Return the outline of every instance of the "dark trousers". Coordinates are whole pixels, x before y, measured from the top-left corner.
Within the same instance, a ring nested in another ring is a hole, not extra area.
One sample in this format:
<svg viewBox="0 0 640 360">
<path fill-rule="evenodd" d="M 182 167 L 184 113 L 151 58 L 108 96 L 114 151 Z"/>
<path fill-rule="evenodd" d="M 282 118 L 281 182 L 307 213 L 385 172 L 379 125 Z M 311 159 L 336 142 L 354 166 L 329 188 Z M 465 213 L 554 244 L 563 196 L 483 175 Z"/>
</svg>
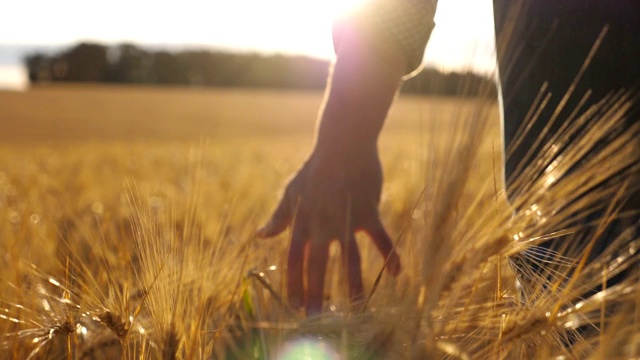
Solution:
<svg viewBox="0 0 640 360">
<path fill-rule="evenodd" d="M 602 31 L 608 25 L 608 30 L 600 46 L 569 100 L 541 144 L 545 143 L 570 115 L 588 89 L 593 93 L 582 109 L 586 109 L 614 91 L 625 89 L 638 93 L 640 82 L 640 0 L 494 0 L 494 12 L 499 56 L 498 60 L 503 106 L 505 144 L 510 145 L 543 85 L 547 81 L 551 99 L 522 142 L 506 160 L 505 169 L 508 196 L 513 197 L 512 183 L 529 160 L 525 155 L 534 146 L 535 142 L 573 81 Z M 605 248 L 612 237 L 620 233 L 621 223 L 616 222 L 596 245 L 591 257 L 597 256 Z M 636 103 L 628 113 L 625 127 L 629 128 L 640 121 L 639 101 L 636 94 Z M 630 195 L 623 211 L 640 211 L 640 194 L 636 191 Z M 637 226 L 638 218 L 637 214 L 624 222 L 624 226 Z M 630 145 L 638 152 L 640 139 Z M 554 247 L 552 241 L 541 246 Z M 521 7 L 515 11 L 513 6 Z"/>
</svg>

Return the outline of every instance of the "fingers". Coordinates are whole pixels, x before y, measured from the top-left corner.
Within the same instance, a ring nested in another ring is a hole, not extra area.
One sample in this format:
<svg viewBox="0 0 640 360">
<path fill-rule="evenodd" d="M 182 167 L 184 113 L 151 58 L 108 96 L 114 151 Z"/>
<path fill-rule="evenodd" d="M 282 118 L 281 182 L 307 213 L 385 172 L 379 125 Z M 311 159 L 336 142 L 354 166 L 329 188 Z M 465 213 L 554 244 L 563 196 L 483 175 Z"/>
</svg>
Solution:
<svg viewBox="0 0 640 360">
<path fill-rule="evenodd" d="M 256 234 L 261 237 L 269 237 L 277 235 L 283 231 L 291 224 L 293 216 L 292 205 L 291 207 L 290 191 L 286 191 L 278 206 L 269 221 L 258 230 L 257 230 Z"/>
<path fill-rule="evenodd" d="M 360 303 L 364 298 L 364 289 L 362 277 L 361 262 L 360 253 L 355 240 L 355 235 L 353 235 L 343 243 L 342 250 L 343 257 L 347 263 L 345 267 L 347 272 L 348 287 L 349 295 L 352 303 Z"/>
<path fill-rule="evenodd" d="M 371 223 L 370 225 L 364 228 L 382 255 L 386 260 L 386 269 L 391 275 L 396 276 L 401 272 L 401 266 L 400 259 L 393 247 L 393 243 L 380 220 L 379 216 L 376 215 L 370 219 Z"/>
<path fill-rule="evenodd" d="M 308 232 L 305 226 L 301 226 L 298 221 L 293 230 L 287 264 L 287 295 L 289 304 L 293 309 L 298 309 L 304 305 L 304 267 L 305 261 L 308 256 L 309 250 Z"/>
<path fill-rule="evenodd" d="M 309 251 L 307 271 L 308 281 L 306 311 L 308 316 L 320 313 L 322 308 L 324 289 L 325 272 L 327 267 L 329 246 L 331 239 L 326 236 L 320 235 L 318 238 L 311 240 Z"/>
</svg>

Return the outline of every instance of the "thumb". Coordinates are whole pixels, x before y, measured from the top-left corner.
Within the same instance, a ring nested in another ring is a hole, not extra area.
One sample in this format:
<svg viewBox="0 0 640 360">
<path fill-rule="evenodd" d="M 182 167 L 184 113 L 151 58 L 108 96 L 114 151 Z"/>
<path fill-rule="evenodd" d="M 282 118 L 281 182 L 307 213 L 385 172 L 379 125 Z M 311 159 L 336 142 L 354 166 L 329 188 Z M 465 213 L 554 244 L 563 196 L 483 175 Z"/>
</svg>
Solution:
<svg viewBox="0 0 640 360">
<path fill-rule="evenodd" d="M 268 222 L 261 227 L 256 231 L 256 235 L 263 238 L 277 235 L 286 229 L 291 223 L 292 219 L 291 202 L 289 198 L 289 191 L 286 191 L 285 194 Z"/>
</svg>

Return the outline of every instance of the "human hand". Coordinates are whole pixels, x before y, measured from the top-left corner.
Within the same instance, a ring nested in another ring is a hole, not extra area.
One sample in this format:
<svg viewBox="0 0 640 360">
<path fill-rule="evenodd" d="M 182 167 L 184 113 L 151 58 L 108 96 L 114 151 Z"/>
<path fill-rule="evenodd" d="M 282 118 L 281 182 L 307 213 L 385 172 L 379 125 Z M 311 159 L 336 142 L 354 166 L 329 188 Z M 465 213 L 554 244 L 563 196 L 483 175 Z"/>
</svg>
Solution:
<svg viewBox="0 0 640 360">
<path fill-rule="evenodd" d="M 287 268 L 287 294 L 290 305 L 296 308 L 304 307 L 308 315 L 322 311 L 324 281 L 330 243 L 335 240 L 339 241 L 351 300 L 357 303 L 364 298 L 360 255 L 355 239 L 355 232 L 363 230 L 368 234 L 386 260 L 386 270 L 395 276 L 401 271 L 400 260 L 380 219 L 378 209 L 382 184 L 382 172 L 377 150 L 377 139 L 408 64 L 408 60 L 400 45 L 388 37 L 372 35 L 353 22 L 335 29 L 340 41 L 335 44 L 337 58 L 331 70 L 316 136 L 316 145 L 312 155 L 289 183 L 282 199 L 269 222 L 257 232 L 262 237 L 275 236 L 291 225 L 292 231 Z"/>
<path fill-rule="evenodd" d="M 375 146 L 367 149 L 316 149 L 307 161 L 289 183 L 283 197 L 268 223 L 258 230 L 258 235 L 264 237 L 276 236 L 291 225 L 292 234 L 287 266 L 287 292 L 289 304 L 295 308 L 305 307 L 307 314 L 319 313 L 322 308 L 324 282 L 330 243 L 335 240 L 340 241 L 342 257 L 346 268 L 349 293 L 352 302 L 360 302 L 364 296 L 360 255 L 355 239 L 356 231 L 365 231 L 374 242 L 383 257 L 387 259 L 386 270 L 395 276 L 401 271 L 400 258 L 394 250 L 392 241 L 384 228 L 379 216 L 378 207 L 382 184 L 382 170 Z"/>
</svg>

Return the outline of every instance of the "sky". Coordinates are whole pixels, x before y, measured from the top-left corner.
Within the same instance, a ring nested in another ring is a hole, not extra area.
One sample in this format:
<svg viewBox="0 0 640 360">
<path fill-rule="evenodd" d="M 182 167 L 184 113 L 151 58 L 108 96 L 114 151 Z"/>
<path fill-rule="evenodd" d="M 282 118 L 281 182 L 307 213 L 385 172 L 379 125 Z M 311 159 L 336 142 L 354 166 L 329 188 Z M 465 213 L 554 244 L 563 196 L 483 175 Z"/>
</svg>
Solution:
<svg viewBox="0 0 640 360">
<path fill-rule="evenodd" d="M 0 6 L 0 87 L 9 82 L 24 80 L 24 72 L 20 67 L 20 60 L 26 46 L 68 46 L 81 41 L 93 41 L 109 44 L 131 42 L 141 45 L 164 45 L 305 55 L 327 59 L 332 58 L 331 23 L 334 16 L 368 0 L 183 0 L 179 1 L 153 0 L 116 0 L 102 1 L 80 0 L 3 0 Z M 473 69 L 490 73 L 495 62 L 493 56 L 493 26 L 491 0 L 439 0 L 435 28 L 426 51 L 424 62 L 445 71 Z"/>
</svg>

